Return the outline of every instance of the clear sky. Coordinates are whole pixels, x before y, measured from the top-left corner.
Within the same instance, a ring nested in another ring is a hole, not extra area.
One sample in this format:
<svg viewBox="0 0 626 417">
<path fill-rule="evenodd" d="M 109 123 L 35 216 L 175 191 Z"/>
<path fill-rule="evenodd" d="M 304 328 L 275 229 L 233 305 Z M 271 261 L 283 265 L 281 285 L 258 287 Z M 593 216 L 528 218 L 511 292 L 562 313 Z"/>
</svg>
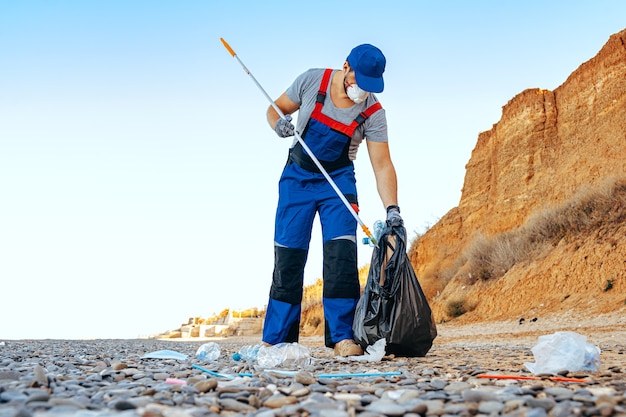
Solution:
<svg viewBox="0 0 626 417">
<path fill-rule="evenodd" d="M 596 55 L 611 35 L 625 28 L 626 1 L 568 1 L 319 1 L 301 4 L 278 1 L 52 1 L 1 1 L 0 15 L 0 339 L 45 338 L 133 338 L 176 328 L 191 316 L 208 316 L 225 308 L 262 307 L 267 301 L 273 265 L 273 225 L 279 177 L 291 140 L 279 139 L 264 120 L 268 101 L 222 45 L 219 37 L 225 38 L 272 98 L 280 95 L 300 72 L 312 67 L 341 67 L 351 48 L 363 42 L 377 45 L 386 54 L 385 91 L 377 96 L 387 111 L 392 157 L 399 176 L 399 202 L 410 238 L 422 232 L 459 203 L 466 166 L 478 135 L 500 120 L 502 106 L 526 88 L 556 89 L 581 64 Z M 384 217 L 364 146 L 356 162 L 362 220 L 369 225 Z M 305 278 L 306 285 L 321 276 L 321 233 L 316 222 Z M 371 247 L 359 246 L 359 266 L 369 263 Z"/>
</svg>

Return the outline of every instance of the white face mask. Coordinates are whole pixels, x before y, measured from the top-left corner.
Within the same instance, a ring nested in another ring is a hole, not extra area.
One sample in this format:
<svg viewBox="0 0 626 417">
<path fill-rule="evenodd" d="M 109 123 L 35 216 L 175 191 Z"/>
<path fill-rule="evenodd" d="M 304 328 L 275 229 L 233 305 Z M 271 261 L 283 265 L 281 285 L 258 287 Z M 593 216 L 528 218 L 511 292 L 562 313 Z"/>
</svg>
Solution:
<svg viewBox="0 0 626 417">
<path fill-rule="evenodd" d="M 354 103 L 359 104 L 366 100 L 366 99 L 370 92 L 367 92 L 358 87 L 358 85 L 348 83 L 345 79 L 346 73 L 344 73 L 344 85 L 346 93 L 348 96 Z"/>
<path fill-rule="evenodd" d="M 351 84 L 346 88 L 346 93 L 351 100 L 357 104 L 359 104 L 366 100 L 369 94 L 369 92 L 364 91 L 355 84 Z"/>
</svg>

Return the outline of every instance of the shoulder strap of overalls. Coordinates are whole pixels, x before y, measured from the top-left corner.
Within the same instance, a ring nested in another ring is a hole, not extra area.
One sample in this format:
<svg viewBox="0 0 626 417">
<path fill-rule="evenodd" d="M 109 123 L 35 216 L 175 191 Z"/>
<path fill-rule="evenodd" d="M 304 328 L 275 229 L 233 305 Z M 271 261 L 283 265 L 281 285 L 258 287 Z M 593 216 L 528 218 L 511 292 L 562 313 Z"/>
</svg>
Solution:
<svg viewBox="0 0 626 417">
<path fill-rule="evenodd" d="M 350 125 L 346 125 L 327 116 L 322 113 L 322 109 L 326 98 L 328 86 L 330 82 L 330 78 L 333 71 L 332 69 L 326 69 L 323 75 L 319 90 L 317 96 L 314 111 L 313 109 L 312 117 L 324 123 L 333 129 L 351 137 L 358 126 L 365 122 L 365 120 L 377 111 L 382 109 L 382 105 L 378 102 L 375 103 L 362 112 L 352 121 Z"/>
<path fill-rule="evenodd" d="M 320 85 L 317 96 L 315 105 L 314 112 L 318 112 L 321 113 L 322 108 L 325 101 L 326 96 L 326 92 L 329 84 L 331 75 L 333 70 L 331 69 L 325 69 Z"/>
</svg>

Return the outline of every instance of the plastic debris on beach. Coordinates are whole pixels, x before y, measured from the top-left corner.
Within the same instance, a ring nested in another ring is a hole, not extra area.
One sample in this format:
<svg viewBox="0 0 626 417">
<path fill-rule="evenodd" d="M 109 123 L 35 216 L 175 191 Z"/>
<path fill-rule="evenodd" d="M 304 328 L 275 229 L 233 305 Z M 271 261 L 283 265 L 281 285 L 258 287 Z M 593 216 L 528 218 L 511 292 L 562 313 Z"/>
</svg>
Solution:
<svg viewBox="0 0 626 417">
<path fill-rule="evenodd" d="M 386 339 L 382 338 L 377 341 L 372 345 L 367 346 L 365 353 L 361 356 L 349 356 L 348 358 L 352 360 L 358 361 L 369 362 L 376 362 L 381 361 L 385 354 L 386 346 Z"/>
<path fill-rule="evenodd" d="M 183 360 L 187 360 L 188 356 L 184 354 L 175 351 L 169 350 L 160 350 L 144 354 L 141 359 L 168 359 Z"/>
<path fill-rule="evenodd" d="M 541 374 L 552 374 L 556 375 L 562 371 L 574 372 L 579 371 L 598 372 L 600 365 L 600 349 L 592 344 L 586 342 L 586 337 L 571 331 L 566 331 L 562 332 L 556 332 L 550 335 L 543 335 L 538 338 L 538 343 L 531 349 L 536 363 L 528 362 L 524 363 L 527 369 L 536 375 Z"/>
</svg>

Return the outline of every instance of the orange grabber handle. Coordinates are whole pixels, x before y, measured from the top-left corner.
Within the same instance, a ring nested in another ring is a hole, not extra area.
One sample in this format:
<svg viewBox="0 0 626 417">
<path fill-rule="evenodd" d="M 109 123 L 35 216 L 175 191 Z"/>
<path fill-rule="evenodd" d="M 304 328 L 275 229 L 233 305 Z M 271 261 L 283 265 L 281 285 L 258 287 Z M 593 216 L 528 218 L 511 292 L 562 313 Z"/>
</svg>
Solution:
<svg viewBox="0 0 626 417">
<path fill-rule="evenodd" d="M 220 38 L 221 41 L 230 54 L 234 57 L 236 55 L 234 51 L 226 41 L 222 38 Z"/>
<path fill-rule="evenodd" d="M 362 229 L 366 235 L 366 236 L 370 238 L 371 242 L 375 245 L 377 245 L 377 241 L 376 240 L 368 228 L 365 224 L 362 224 Z"/>
</svg>

